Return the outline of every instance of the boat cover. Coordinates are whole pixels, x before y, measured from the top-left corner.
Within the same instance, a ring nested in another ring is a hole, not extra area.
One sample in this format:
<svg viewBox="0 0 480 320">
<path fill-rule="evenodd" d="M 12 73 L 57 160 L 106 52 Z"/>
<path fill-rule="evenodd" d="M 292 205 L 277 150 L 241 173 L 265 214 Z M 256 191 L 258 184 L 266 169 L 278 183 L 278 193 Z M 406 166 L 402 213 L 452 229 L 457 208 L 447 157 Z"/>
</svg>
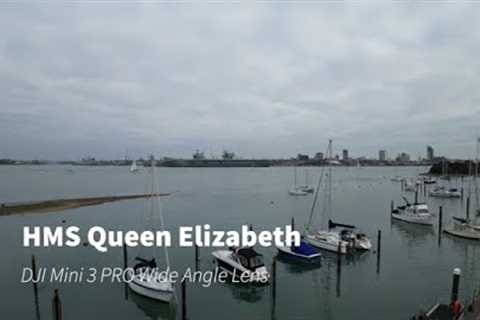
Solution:
<svg viewBox="0 0 480 320">
<path fill-rule="evenodd" d="M 292 246 L 291 249 L 293 252 L 299 254 L 307 256 L 312 255 L 317 253 L 317 252 L 312 246 L 307 243 L 303 241 L 301 241 L 299 246 Z"/>
</svg>

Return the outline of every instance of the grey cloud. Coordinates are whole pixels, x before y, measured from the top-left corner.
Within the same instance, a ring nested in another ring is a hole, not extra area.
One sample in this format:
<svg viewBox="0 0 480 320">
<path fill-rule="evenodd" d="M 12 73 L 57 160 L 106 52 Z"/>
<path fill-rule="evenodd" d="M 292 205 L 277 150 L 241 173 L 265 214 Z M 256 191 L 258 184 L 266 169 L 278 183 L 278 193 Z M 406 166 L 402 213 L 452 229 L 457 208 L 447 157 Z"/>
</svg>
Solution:
<svg viewBox="0 0 480 320">
<path fill-rule="evenodd" d="M 370 4 L 283 3 L 271 4 L 160 4 L 124 3 L 116 5 L 101 3 L 12 4 L 2 5 L 0 21 L 3 36 L 0 40 L 0 135 L 9 138 L 0 140 L 0 157 L 73 159 L 88 155 L 104 158 L 122 156 L 126 148 L 136 157 L 151 152 L 164 156 L 188 156 L 197 148 L 217 153 L 225 146 L 246 157 L 287 157 L 299 152 L 313 153 L 324 149 L 328 137 L 334 137 L 337 148 L 350 148 L 353 155 L 375 156 L 379 148 L 386 148 L 392 154 L 402 151 L 423 155 L 426 144 L 433 144 L 439 153 L 462 157 L 472 157 L 474 137 L 480 114 L 478 87 L 480 66 L 478 61 L 480 12 L 475 4 L 429 4 L 405 3 L 392 5 Z"/>
</svg>

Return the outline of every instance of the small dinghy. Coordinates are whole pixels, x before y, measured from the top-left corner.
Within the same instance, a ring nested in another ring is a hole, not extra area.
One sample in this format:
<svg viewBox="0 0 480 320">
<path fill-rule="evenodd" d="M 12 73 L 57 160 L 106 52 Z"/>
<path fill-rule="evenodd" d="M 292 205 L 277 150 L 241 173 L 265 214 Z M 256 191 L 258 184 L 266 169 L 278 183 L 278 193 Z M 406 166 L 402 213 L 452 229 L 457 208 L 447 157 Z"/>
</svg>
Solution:
<svg viewBox="0 0 480 320">
<path fill-rule="evenodd" d="M 314 262 L 319 261 L 321 257 L 321 253 L 319 252 L 312 246 L 303 240 L 302 239 L 299 246 L 292 246 L 290 247 L 286 246 L 282 247 L 281 246 L 277 247 L 279 253 L 287 257 L 300 260 Z"/>
<path fill-rule="evenodd" d="M 161 279 L 160 272 L 157 268 L 157 265 L 155 259 L 148 260 L 138 257 L 135 259 L 139 262 L 134 267 L 134 273 L 129 285 L 130 289 L 143 296 L 163 302 L 170 302 L 174 295 L 174 285 L 167 279 Z"/>
<path fill-rule="evenodd" d="M 263 260 L 263 256 L 250 247 L 243 247 L 239 248 L 231 248 L 228 250 L 219 250 L 212 252 L 213 257 L 214 257 L 219 268 L 227 272 L 236 280 L 241 277 L 243 280 L 248 279 L 247 282 L 265 284 L 268 282 L 270 276 L 267 269 L 264 264 Z"/>
</svg>

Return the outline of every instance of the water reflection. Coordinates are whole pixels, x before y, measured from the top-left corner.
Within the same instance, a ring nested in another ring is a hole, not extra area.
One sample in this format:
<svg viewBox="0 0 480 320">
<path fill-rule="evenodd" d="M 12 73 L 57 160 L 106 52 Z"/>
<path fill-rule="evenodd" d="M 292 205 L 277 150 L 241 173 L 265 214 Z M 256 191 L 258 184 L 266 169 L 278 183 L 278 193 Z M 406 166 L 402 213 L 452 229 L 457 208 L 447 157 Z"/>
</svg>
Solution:
<svg viewBox="0 0 480 320">
<path fill-rule="evenodd" d="M 435 236 L 435 232 L 433 227 L 403 222 L 404 221 L 392 221 L 392 228 L 395 230 L 403 237 L 407 240 L 407 247 L 417 246 L 420 242 L 424 242 L 431 239 Z"/>
<path fill-rule="evenodd" d="M 269 286 L 261 285 L 250 284 L 230 283 L 225 283 L 224 286 L 228 287 L 231 292 L 234 299 L 239 300 L 250 303 L 255 303 L 261 300 L 264 295 L 265 295 L 267 290 L 268 290 Z"/>
<path fill-rule="evenodd" d="M 297 259 L 280 254 L 276 254 L 278 255 L 274 258 L 286 266 L 287 273 L 288 272 L 292 274 L 298 274 L 307 271 L 309 271 L 317 269 L 321 267 L 321 259 L 317 259 L 317 261 L 313 262 L 302 260 Z"/>
<path fill-rule="evenodd" d="M 134 302 L 137 307 L 150 319 L 155 320 L 171 320 L 175 319 L 176 315 L 176 310 L 173 304 L 162 303 L 154 300 L 143 297 L 137 294 L 133 291 L 129 289 L 129 296 L 130 300 Z"/>
</svg>

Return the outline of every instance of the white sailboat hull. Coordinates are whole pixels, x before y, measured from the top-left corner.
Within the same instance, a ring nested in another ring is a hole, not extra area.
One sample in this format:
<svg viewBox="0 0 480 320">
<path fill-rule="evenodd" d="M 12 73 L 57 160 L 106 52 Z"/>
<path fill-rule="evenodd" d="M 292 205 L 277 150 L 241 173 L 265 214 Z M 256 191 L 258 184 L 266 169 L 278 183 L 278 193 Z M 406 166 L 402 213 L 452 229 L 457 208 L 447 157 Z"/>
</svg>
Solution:
<svg viewBox="0 0 480 320">
<path fill-rule="evenodd" d="M 166 280 L 158 279 L 156 275 L 151 277 L 147 276 L 143 276 L 140 274 L 135 274 L 131 281 L 128 284 L 131 290 L 143 296 L 156 300 L 164 302 L 170 302 L 174 295 L 174 291 L 173 284 Z"/>
<path fill-rule="evenodd" d="M 348 250 L 347 249 L 347 243 L 339 239 L 334 236 L 328 236 L 325 234 L 320 233 L 318 234 L 307 234 L 305 239 L 308 243 L 317 248 L 338 253 L 339 252 L 342 254 L 346 254 Z"/>
<path fill-rule="evenodd" d="M 432 225 L 434 224 L 434 220 L 433 216 L 423 216 L 413 215 L 402 213 L 398 214 L 394 213 L 392 213 L 392 218 L 398 220 L 410 223 L 418 224 L 423 225 Z"/>
</svg>

